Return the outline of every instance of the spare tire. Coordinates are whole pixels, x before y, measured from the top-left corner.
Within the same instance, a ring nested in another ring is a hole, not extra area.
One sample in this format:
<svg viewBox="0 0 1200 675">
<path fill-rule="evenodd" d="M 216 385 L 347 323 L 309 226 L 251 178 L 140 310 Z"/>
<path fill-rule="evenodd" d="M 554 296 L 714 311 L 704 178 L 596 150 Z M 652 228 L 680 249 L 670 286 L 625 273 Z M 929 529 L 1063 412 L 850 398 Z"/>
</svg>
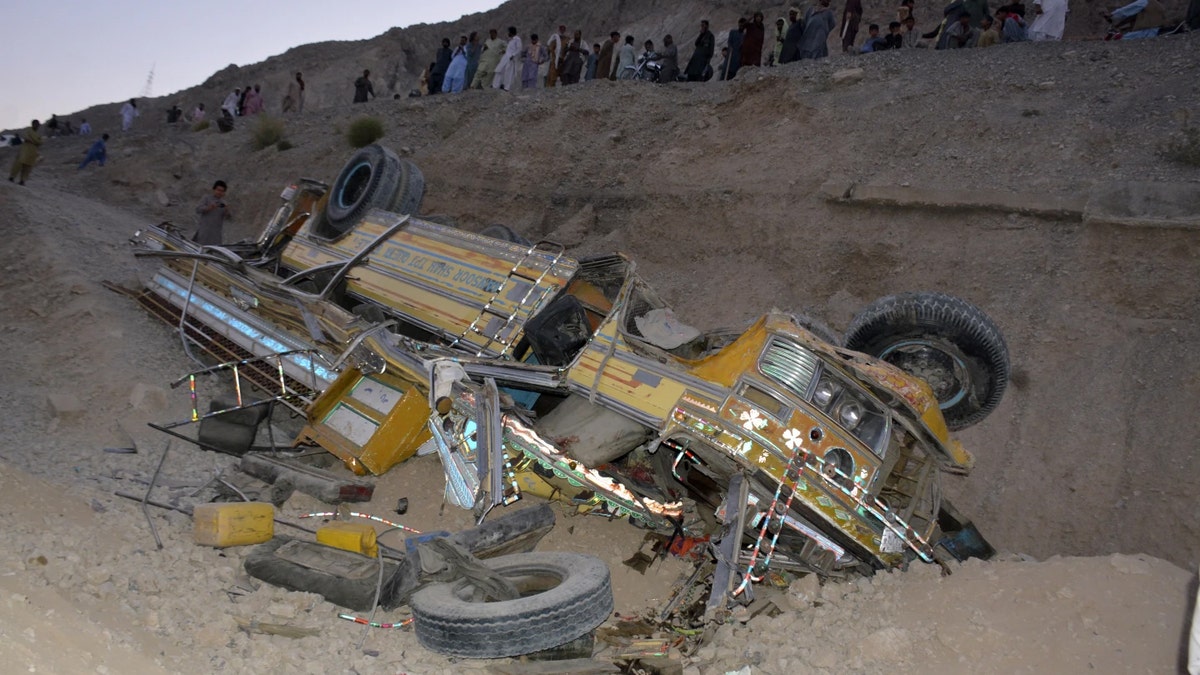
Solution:
<svg viewBox="0 0 1200 675">
<path fill-rule="evenodd" d="M 955 430 L 966 428 L 986 417 L 999 403 L 1009 380 L 1010 364 L 1007 346 L 999 328 L 983 311 L 965 300 L 941 293 L 924 292 L 899 294 L 882 298 L 871 304 L 855 317 L 846 333 L 845 347 L 878 357 L 927 382 L 934 391 L 949 428 Z"/>
<path fill-rule="evenodd" d="M 558 646 L 581 637 L 605 621 L 613 608 L 613 597 L 609 571 L 603 560 L 584 554 L 539 552 L 502 556 L 480 562 L 513 582 L 523 596 L 512 600 L 491 601 L 481 595 L 468 579 L 429 585 L 415 593 L 411 599 L 415 633 L 421 645 L 433 651 L 457 657 L 476 658 L 497 658 L 521 655 Z"/>
<path fill-rule="evenodd" d="M 811 333 L 822 340 L 832 345 L 837 346 L 841 345 L 841 339 L 835 331 L 824 322 L 809 315 L 793 313 L 791 316 L 797 325 Z"/>
<path fill-rule="evenodd" d="M 393 200 L 388 210 L 402 214 L 414 214 L 418 212 L 422 201 L 425 189 L 425 180 L 423 174 L 416 164 L 406 159 L 400 159 L 400 175 L 398 184 L 393 194 Z"/>
<path fill-rule="evenodd" d="M 504 241 L 518 244 L 524 246 L 532 246 L 531 242 L 508 226 L 500 223 L 496 223 L 486 227 L 478 234 L 485 236 Z"/>
<path fill-rule="evenodd" d="M 326 209 L 325 232 L 334 236 L 346 233 L 372 208 L 392 210 L 405 178 L 405 170 L 399 158 L 391 151 L 377 144 L 372 144 L 355 152 L 340 171 L 330 191 Z M 423 176 L 420 186 L 423 194 Z"/>
</svg>

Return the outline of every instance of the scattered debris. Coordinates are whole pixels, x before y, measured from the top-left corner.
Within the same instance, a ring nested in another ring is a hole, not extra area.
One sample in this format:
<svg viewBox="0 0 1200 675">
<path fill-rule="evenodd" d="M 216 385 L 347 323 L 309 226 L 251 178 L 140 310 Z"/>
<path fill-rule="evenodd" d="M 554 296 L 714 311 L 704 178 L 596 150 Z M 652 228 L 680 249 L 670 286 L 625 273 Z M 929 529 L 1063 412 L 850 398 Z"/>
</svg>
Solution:
<svg viewBox="0 0 1200 675">
<path fill-rule="evenodd" d="M 239 628 L 249 634 L 274 635 L 296 639 L 307 637 L 317 636 L 321 634 L 321 629 L 295 626 L 286 624 L 271 623 L 238 617 L 234 617 Z"/>
</svg>

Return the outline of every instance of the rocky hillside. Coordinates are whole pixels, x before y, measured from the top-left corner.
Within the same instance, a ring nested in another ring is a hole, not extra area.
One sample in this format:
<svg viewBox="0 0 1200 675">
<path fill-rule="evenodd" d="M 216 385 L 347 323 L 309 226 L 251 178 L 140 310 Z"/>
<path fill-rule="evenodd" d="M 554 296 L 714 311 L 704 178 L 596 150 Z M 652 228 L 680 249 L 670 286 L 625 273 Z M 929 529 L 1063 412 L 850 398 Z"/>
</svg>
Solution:
<svg viewBox="0 0 1200 675">
<path fill-rule="evenodd" d="M 682 318 L 701 327 L 742 324 L 771 307 L 808 312 L 842 330 L 861 307 L 879 296 L 910 290 L 940 290 L 968 298 L 990 313 L 1007 335 L 1014 380 L 997 411 L 959 437 L 978 459 L 972 476 L 947 478 L 947 493 L 1005 555 L 997 564 L 971 566 L 955 577 L 889 575 L 854 584 L 794 589 L 795 605 L 778 620 L 727 628 L 690 664 L 694 672 L 726 672 L 754 662 L 765 672 L 842 669 L 852 672 L 889 672 L 935 662 L 946 672 L 1079 671 L 1092 667 L 1159 672 L 1172 668 L 1200 545 L 1195 496 L 1200 491 L 1198 314 L 1200 145 L 1196 139 L 1200 34 L 1126 43 L 1023 44 L 963 52 L 906 51 L 750 69 L 735 81 L 663 86 L 604 81 L 557 89 L 348 103 L 347 84 L 357 69 L 410 73 L 405 48 L 421 50 L 464 25 L 617 25 L 634 34 L 687 30 L 701 13 L 723 26 L 746 7 L 727 3 L 511 3 L 456 24 L 391 31 L 369 41 L 302 46 L 262 64 L 228 69 L 178 99 L 215 101 L 229 87 L 259 80 L 276 92 L 290 71 L 303 70 L 315 87 L 308 111 L 283 120 L 291 150 L 251 150 L 253 123 L 242 119 L 231 134 L 170 128 L 148 113 L 131 133 L 113 135 L 108 166 L 76 171 L 86 139 L 51 139 L 27 189 L 2 184 L 0 203 L 13 231 L 0 259 L 0 313 L 6 317 L 0 388 L 8 435 L 0 459 L 52 481 L 73 500 L 0 505 L 20 522 L 0 561 L 0 635 L 21 634 L 0 653 L 58 653 L 53 622 L 25 625 L 31 606 L 53 606 L 59 587 L 106 633 L 88 635 L 95 654 L 118 643 L 177 672 L 370 669 L 458 672 L 457 664 L 423 659 L 410 634 L 375 634 L 370 646 L 384 661 L 353 648 L 358 627 L 331 619 L 330 605 L 264 588 L 239 605 L 224 603 L 241 558 L 192 547 L 183 518 L 159 518 L 169 546 L 163 557 L 150 552 L 140 512 L 112 495 L 112 485 L 147 477 L 158 454 L 103 455 L 118 420 L 158 419 L 129 400 L 135 384 L 170 382 L 187 366 L 176 338 L 98 281 L 136 282 L 137 270 L 122 243 L 135 228 L 150 222 L 194 223 L 193 207 L 215 178 L 226 179 L 237 220 L 230 238 L 254 236 L 278 203 L 279 190 L 299 175 L 331 181 L 351 152 L 343 132 L 360 115 L 381 120 L 387 144 L 422 166 L 428 187 L 421 215 L 475 231 L 494 221 L 566 244 L 573 255 L 623 249 Z M 335 627 L 301 645 L 237 632 L 234 614 Z M 401 465 L 380 480 L 398 496 L 422 482 L 437 486 L 436 465 Z M 72 421 L 52 418 L 41 401 L 65 390 L 87 405 Z M 649 598 L 665 586 L 627 573 L 620 586 Z M 201 477 L 213 469 L 206 454 L 171 460 Z M 565 547 L 591 530 L 575 522 Z M 628 551 L 603 539 L 617 563 Z M 1054 556 L 1107 556 L 1081 562 Z M 184 648 L 159 652 L 161 639 Z"/>
</svg>

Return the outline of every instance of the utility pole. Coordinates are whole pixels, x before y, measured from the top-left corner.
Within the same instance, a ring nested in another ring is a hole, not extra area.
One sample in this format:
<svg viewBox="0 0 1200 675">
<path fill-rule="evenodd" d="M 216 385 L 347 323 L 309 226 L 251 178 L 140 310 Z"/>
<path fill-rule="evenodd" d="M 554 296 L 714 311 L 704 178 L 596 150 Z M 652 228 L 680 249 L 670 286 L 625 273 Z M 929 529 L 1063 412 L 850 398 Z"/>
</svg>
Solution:
<svg viewBox="0 0 1200 675">
<path fill-rule="evenodd" d="M 153 85 L 156 63 L 152 65 L 141 94 L 141 98 L 149 98 L 153 96 Z"/>
</svg>

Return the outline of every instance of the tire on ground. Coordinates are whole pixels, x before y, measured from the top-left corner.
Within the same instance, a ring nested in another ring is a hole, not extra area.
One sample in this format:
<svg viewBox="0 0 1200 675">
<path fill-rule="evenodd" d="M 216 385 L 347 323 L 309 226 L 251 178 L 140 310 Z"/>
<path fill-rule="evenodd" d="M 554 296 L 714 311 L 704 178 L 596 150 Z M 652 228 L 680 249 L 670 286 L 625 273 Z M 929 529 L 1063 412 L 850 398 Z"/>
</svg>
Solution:
<svg viewBox="0 0 1200 675">
<path fill-rule="evenodd" d="M 489 602 L 471 597 L 475 587 L 467 579 L 429 585 L 413 595 L 410 604 L 413 612 L 415 633 L 421 645 L 433 651 L 458 657 L 477 658 L 496 658 L 520 655 L 555 647 L 580 637 L 604 622 L 613 609 L 613 597 L 609 571 L 603 560 L 583 554 L 539 552 L 498 557 L 480 562 L 512 581 L 523 594 L 518 599 Z"/>
<path fill-rule="evenodd" d="M 405 177 L 400 159 L 391 151 L 377 144 L 372 144 L 355 152 L 340 171 L 331 188 L 325 214 L 325 234 L 336 236 L 346 233 L 372 208 L 392 209 Z M 423 177 L 421 181 L 423 195 Z"/>
<path fill-rule="evenodd" d="M 934 390 L 949 428 L 955 430 L 966 428 L 986 417 L 999 403 L 1009 380 L 1010 364 L 1007 346 L 999 329 L 983 311 L 965 300 L 941 293 L 924 292 L 899 294 L 882 298 L 871 304 L 855 317 L 846 333 L 845 347 L 880 358 L 926 380 Z"/>
<path fill-rule="evenodd" d="M 500 223 L 496 223 L 486 227 L 479 233 L 480 235 L 518 244 L 524 246 L 532 246 L 531 242 L 508 226 Z"/>
</svg>

